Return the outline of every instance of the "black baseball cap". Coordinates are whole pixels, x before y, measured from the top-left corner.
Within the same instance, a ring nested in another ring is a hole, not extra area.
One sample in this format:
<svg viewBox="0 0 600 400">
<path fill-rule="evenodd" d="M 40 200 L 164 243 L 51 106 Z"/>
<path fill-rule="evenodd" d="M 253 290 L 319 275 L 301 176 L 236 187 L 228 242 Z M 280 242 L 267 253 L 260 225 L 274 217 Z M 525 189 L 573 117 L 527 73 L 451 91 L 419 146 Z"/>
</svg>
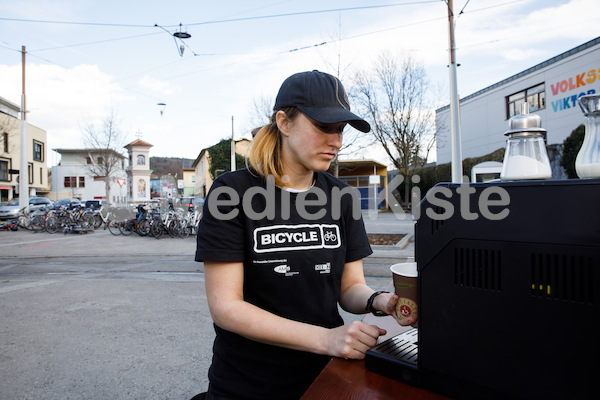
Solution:
<svg viewBox="0 0 600 400">
<path fill-rule="evenodd" d="M 283 83 L 276 98 L 274 109 L 276 111 L 288 107 L 295 107 L 310 118 L 322 123 L 335 123 L 346 122 L 359 131 L 370 132 L 370 124 L 351 112 L 347 95 L 341 82 L 335 77 L 329 74 L 314 70 L 310 71 L 297 73 L 287 78 Z"/>
</svg>

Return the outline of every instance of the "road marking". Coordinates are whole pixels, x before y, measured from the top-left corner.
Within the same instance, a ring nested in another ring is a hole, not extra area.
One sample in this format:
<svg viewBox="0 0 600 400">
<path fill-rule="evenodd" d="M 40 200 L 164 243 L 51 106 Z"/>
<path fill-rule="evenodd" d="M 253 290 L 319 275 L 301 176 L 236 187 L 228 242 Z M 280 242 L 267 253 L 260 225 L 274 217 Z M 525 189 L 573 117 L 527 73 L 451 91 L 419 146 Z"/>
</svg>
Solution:
<svg viewBox="0 0 600 400">
<path fill-rule="evenodd" d="M 19 265 L 20 264 L 12 264 L 10 265 L 4 266 L 0 268 L 0 272 L 5 271 L 9 269 L 13 268 Z"/>
<path fill-rule="evenodd" d="M 33 282 L 20 284 L 4 287 L 0 287 L 0 294 L 3 294 L 15 291 L 24 290 L 47 285 L 54 284 L 60 282 L 64 282 L 64 280 L 51 280 L 49 281 L 37 282 Z"/>
<path fill-rule="evenodd" d="M 122 281 L 143 281 L 147 282 L 154 281 L 158 281 L 178 283 L 204 283 L 204 273 L 196 272 L 131 272 L 127 271 L 119 272 L 110 272 L 108 273 L 99 271 L 91 273 L 75 273 L 71 272 L 65 273 L 47 273 L 38 275 L 69 276 L 61 279 L 53 279 L 35 282 L 19 283 L 15 281 L 8 280 L 4 281 L 0 280 L 0 295 L 16 291 L 26 290 L 42 286 L 46 286 L 59 283 L 63 283 L 87 280 L 97 280 L 118 279 Z M 10 282 L 15 282 L 13 285 L 5 286 Z"/>
<path fill-rule="evenodd" d="M 54 241 L 65 240 L 64 236 L 66 236 L 64 234 L 60 234 L 61 236 L 59 237 L 47 239 L 38 240 L 30 241 L 26 241 L 14 243 L 0 244 L 0 248 L 2 247 L 6 247 L 20 245 L 29 245 L 38 243 L 49 242 Z M 67 240 L 82 239 L 86 237 L 82 235 L 80 236 L 69 236 Z M 99 232 L 94 235 L 107 235 L 108 233 L 103 232 Z M 58 233 L 55 235 L 59 235 Z"/>
</svg>

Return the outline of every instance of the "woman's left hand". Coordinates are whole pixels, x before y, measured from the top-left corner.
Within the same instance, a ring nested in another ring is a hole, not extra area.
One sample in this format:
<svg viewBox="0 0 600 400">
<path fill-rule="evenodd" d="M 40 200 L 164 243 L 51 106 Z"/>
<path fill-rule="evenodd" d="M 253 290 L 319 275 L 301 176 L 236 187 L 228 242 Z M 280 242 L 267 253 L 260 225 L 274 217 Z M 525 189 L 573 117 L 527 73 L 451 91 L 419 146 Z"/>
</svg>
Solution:
<svg viewBox="0 0 600 400">
<path fill-rule="evenodd" d="M 405 326 L 409 326 L 417 327 L 417 322 L 414 317 L 399 318 L 396 313 L 396 305 L 399 298 L 396 294 L 392 293 L 383 293 L 375 298 L 374 304 L 375 308 L 384 312 L 389 315 L 393 316 L 399 325 Z"/>
</svg>

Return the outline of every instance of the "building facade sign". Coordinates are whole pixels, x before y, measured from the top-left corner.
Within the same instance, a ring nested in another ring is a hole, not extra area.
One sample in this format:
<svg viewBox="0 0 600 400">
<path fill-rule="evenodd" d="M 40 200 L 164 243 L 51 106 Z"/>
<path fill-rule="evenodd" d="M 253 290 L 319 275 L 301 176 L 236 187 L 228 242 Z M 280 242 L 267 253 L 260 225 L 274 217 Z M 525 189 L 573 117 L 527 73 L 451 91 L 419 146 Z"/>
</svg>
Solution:
<svg viewBox="0 0 600 400">
<path fill-rule="evenodd" d="M 600 68 L 595 68 L 585 72 L 579 73 L 575 75 L 567 77 L 550 85 L 551 92 L 554 97 L 563 96 L 551 102 L 553 112 L 558 112 L 573 108 L 578 108 L 577 103 L 577 99 L 582 96 L 589 94 L 595 94 L 597 89 L 596 89 L 591 86 L 600 81 Z"/>
</svg>

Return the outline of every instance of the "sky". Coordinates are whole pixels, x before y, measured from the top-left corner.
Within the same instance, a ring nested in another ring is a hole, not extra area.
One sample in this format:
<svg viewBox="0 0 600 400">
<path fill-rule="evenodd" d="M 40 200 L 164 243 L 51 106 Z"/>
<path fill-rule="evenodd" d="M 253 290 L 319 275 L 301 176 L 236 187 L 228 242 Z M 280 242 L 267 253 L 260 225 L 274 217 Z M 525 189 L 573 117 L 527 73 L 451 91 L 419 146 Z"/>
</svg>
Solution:
<svg viewBox="0 0 600 400">
<path fill-rule="evenodd" d="M 443 0 L 323 0 L 285 1 L 269 0 L 233 1 L 77 0 L 0 0 L 0 96 L 18 105 L 21 101 L 23 68 L 21 46 L 26 46 L 25 78 L 28 122 L 47 131 L 48 166 L 56 165 L 61 158 L 52 148 L 84 148 L 84 126 L 90 122 L 100 122 L 113 111 L 128 143 L 139 138 L 151 144 L 150 156 L 196 158 L 202 149 L 213 145 L 225 138 L 249 138 L 259 116 L 255 104 L 272 103 L 283 80 L 294 73 L 316 69 L 339 76 L 349 90 L 354 72 L 370 69 L 379 55 L 385 52 L 400 60 L 409 56 L 424 65 L 431 88 L 429 95 L 437 108 L 449 103 L 449 32 L 447 3 Z M 600 36 L 600 0 L 454 0 L 458 93 L 463 97 Z M 382 157 L 375 147 L 352 154 L 346 158 Z M 191 38 L 178 40 L 172 35 L 177 32 L 188 32 Z"/>
</svg>

